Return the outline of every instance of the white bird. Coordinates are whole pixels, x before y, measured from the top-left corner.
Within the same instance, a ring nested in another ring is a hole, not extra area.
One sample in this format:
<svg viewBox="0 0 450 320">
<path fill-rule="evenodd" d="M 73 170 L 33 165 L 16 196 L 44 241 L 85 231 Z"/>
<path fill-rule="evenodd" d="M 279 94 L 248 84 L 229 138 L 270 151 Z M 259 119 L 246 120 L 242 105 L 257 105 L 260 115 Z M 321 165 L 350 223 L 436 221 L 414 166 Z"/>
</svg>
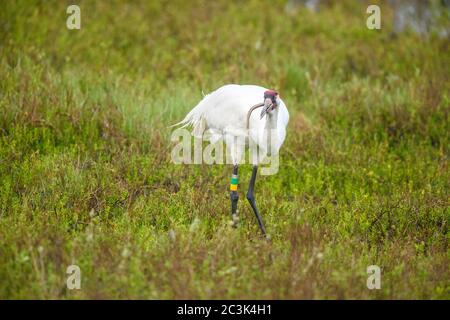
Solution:
<svg viewBox="0 0 450 320">
<path fill-rule="evenodd" d="M 253 169 L 248 191 L 247 198 L 255 214 L 262 233 L 266 236 L 266 231 L 262 219 L 256 206 L 254 195 L 254 188 L 258 166 L 266 157 L 277 155 L 285 139 L 287 126 L 289 119 L 289 114 L 285 104 L 281 99 L 276 91 L 254 85 L 243 85 L 229 84 L 221 87 L 204 97 L 186 116 L 182 121 L 174 125 L 190 126 L 194 127 L 192 133 L 197 138 L 208 138 L 212 144 L 223 138 L 230 153 L 233 164 L 233 173 L 230 186 L 230 194 L 232 211 L 233 225 L 236 226 L 238 194 L 237 190 L 238 182 L 238 167 L 245 152 L 245 148 L 251 145 L 259 147 L 259 155 L 252 158 Z M 262 106 L 261 113 L 252 111 Z"/>
</svg>

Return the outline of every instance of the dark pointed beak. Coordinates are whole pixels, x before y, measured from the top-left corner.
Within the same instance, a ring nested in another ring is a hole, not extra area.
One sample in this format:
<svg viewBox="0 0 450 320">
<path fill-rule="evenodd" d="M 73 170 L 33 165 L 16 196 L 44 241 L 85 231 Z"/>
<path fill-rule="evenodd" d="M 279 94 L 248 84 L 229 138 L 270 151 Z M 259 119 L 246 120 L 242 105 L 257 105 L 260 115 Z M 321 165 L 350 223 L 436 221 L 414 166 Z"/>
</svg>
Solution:
<svg viewBox="0 0 450 320">
<path fill-rule="evenodd" d="M 264 106 L 263 107 L 260 115 L 260 119 L 261 119 L 265 116 L 267 112 L 271 110 L 273 105 L 272 100 L 270 98 L 266 98 L 264 102 Z"/>
</svg>

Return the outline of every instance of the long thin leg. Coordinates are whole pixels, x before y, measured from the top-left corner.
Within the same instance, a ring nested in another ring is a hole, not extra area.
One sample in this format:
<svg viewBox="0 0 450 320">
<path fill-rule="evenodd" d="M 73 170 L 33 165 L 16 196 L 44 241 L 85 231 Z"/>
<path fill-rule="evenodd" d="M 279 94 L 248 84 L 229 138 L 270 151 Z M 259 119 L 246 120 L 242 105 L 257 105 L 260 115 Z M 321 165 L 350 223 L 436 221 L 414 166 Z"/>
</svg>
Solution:
<svg viewBox="0 0 450 320">
<path fill-rule="evenodd" d="M 259 226 L 264 236 L 266 236 L 266 232 L 264 224 L 261 216 L 256 206 L 256 204 L 254 194 L 254 189 L 256 178 L 258 166 L 256 165 L 253 166 L 252 174 L 247 194 L 247 198 L 253 210 L 258 221 Z"/>
<path fill-rule="evenodd" d="M 233 174 L 231 179 L 230 188 L 231 209 L 233 227 L 236 227 L 237 225 L 238 220 L 237 215 L 237 205 L 239 197 L 237 190 L 238 184 L 238 166 L 236 163 L 233 168 Z"/>
</svg>

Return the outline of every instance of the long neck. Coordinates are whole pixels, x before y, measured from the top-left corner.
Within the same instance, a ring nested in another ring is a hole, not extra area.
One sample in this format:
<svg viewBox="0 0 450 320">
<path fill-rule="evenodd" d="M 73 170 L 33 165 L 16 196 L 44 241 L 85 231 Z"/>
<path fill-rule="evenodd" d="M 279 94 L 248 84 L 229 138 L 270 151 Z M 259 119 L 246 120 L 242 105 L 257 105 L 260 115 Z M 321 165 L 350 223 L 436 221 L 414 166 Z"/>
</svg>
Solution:
<svg viewBox="0 0 450 320">
<path fill-rule="evenodd" d="M 276 109 L 266 115 L 267 118 L 265 126 L 265 129 L 268 130 L 276 129 L 277 128 L 278 116 L 278 108 L 274 108 Z"/>
<path fill-rule="evenodd" d="M 277 127 L 278 113 L 278 108 L 276 108 L 276 109 L 266 115 L 267 117 L 266 123 L 264 129 L 264 133 L 266 144 L 266 148 L 265 148 L 268 156 L 275 154 L 278 152 L 278 142 L 279 140 Z"/>
</svg>

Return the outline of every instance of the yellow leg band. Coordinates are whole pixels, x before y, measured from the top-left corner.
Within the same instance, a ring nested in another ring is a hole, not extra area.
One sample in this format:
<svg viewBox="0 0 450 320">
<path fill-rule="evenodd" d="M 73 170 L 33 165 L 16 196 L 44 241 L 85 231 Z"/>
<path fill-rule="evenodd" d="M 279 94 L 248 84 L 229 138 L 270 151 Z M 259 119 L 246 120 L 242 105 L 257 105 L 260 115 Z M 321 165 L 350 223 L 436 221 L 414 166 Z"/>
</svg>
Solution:
<svg viewBox="0 0 450 320">
<path fill-rule="evenodd" d="M 236 184 L 230 184 L 230 191 L 237 191 L 238 187 L 238 185 Z"/>
</svg>

